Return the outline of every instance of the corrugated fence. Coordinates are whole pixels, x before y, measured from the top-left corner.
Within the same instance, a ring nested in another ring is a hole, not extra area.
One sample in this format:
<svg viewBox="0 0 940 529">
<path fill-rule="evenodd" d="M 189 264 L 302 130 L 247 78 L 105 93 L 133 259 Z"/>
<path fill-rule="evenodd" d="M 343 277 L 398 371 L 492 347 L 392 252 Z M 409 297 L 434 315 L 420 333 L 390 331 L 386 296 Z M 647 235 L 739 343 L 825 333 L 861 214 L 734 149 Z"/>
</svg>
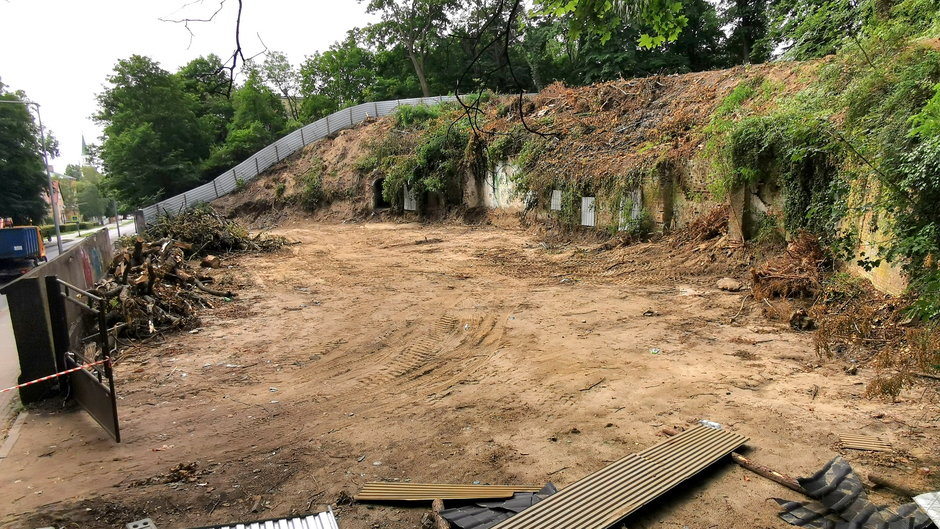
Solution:
<svg viewBox="0 0 940 529">
<path fill-rule="evenodd" d="M 338 111 L 292 132 L 259 151 L 233 168 L 207 183 L 183 193 L 138 210 L 135 216 L 137 232 L 141 233 L 147 223 L 151 222 L 163 214 L 175 214 L 196 204 L 214 200 L 235 190 L 239 181 L 248 182 L 272 166 L 307 145 L 340 130 L 350 128 L 369 117 L 379 117 L 389 115 L 402 105 L 436 104 L 456 100 L 454 96 L 427 97 L 364 103 Z"/>
</svg>

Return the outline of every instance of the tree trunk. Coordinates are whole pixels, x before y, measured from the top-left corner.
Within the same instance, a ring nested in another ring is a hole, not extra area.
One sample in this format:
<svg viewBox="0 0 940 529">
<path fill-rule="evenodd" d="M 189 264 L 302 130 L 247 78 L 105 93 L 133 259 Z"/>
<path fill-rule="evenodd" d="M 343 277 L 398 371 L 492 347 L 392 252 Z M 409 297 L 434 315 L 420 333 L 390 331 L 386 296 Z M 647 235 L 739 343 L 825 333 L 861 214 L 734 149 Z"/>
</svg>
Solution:
<svg viewBox="0 0 940 529">
<path fill-rule="evenodd" d="M 408 54 L 412 62 L 422 90 L 423 97 L 429 97 L 431 96 L 428 84 L 426 79 L 423 62 L 413 51 L 409 51 Z"/>
<path fill-rule="evenodd" d="M 540 92 L 544 87 L 538 67 L 536 63 L 532 59 L 529 53 L 523 53 L 530 70 L 530 75 L 533 84 L 536 90 L 536 92 Z"/>
</svg>

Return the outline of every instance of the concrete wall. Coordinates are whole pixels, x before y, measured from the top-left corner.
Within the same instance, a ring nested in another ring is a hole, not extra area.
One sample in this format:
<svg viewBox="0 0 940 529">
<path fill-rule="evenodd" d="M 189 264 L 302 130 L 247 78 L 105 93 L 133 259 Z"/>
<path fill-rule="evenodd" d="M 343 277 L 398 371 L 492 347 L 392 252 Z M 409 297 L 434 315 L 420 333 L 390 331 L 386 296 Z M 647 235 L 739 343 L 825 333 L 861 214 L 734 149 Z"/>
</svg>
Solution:
<svg viewBox="0 0 940 529">
<path fill-rule="evenodd" d="M 519 211 L 524 210 L 524 193 L 518 193 L 512 178 L 517 169 L 513 164 L 506 162 L 500 162 L 494 170 L 488 170 L 485 177 L 481 180 L 476 178 L 467 178 L 464 190 L 464 204 L 473 207 L 484 207 L 492 209 L 501 209 Z"/>
<path fill-rule="evenodd" d="M 679 164 L 666 164 L 639 182 L 641 205 L 652 217 L 655 232 L 666 232 L 684 227 L 698 217 L 723 204 L 731 204 L 729 235 L 732 239 L 745 240 L 754 236 L 758 222 L 766 215 L 782 218 L 786 198 L 782 190 L 773 183 L 747 187 L 736 192 L 725 203 L 712 200 L 708 185 L 711 177 L 709 164 L 706 160 L 695 158 Z M 488 170 L 484 179 L 468 178 L 464 190 L 464 202 L 466 206 L 517 211 L 524 210 L 524 192 L 517 190 L 512 178 L 517 169 L 511 162 L 500 162 L 494 170 Z M 850 261 L 846 266 L 849 272 L 869 280 L 877 289 L 897 296 L 907 288 L 907 282 L 900 268 L 883 263 L 869 272 Z M 882 226 L 869 213 L 857 221 L 861 242 L 859 250 L 870 256 L 877 255 L 877 248 L 887 237 Z M 620 225 L 619 205 L 614 203 L 619 198 L 598 196 L 595 204 L 596 216 L 596 228 L 610 230 Z M 865 190 L 865 200 L 875 200 L 871 195 L 878 190 Z M 548 219 L 553 212 L 545 211 Z"/>
<path fill-rule="evenodd" d="M 49 306 L 45 278 L 53 276 L 85 290 L 105 274 L 112 259 L 113 249 L 107 229 L 102 229 L 82 241 L 51 261 L 33 270 L 4 287 L 2 293 L 6 295 L 19 359 L 20 371 L 19 384 L 57 373 L 56 356 L 52 335 L 52 322 L 49 315 Z M 68 331 L 71 342 L 76 343 L 85 331 L 87 318 L 80 308 L 67 304 L 66 312 L 70 326 Z M 58 385 L 57 379 L 20 389 L 20 398 L 25 403 L 37 401 L 54 392 Z"/>
</svg>

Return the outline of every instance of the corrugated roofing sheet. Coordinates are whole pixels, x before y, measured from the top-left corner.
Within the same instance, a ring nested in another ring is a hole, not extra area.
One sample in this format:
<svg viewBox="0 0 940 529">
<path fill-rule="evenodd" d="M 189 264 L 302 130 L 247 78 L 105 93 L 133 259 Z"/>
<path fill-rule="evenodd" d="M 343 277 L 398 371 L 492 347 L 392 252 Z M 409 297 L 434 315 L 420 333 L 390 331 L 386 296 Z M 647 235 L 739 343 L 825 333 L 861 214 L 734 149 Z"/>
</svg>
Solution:
<svg viewBox="0 0 940 529">
<path fill-rule="evenodd" d="M 628 456 L 584 478 L 517 515 L 493 527 L 493 529 L 604 529 L 612 525 L 747 442 L 747 437 L 734 433 L 702 426 L 697 426 L 648 449 Z"/>
<path fill-rule="evenodd" d="M 841 439 L 844 448 L 851 449 L 878 451 L 890 451 L 892 445 L 875 437 L 857 434 L 842 434 Z"/>
<path fill-rule="evenodd" d="M 338 525 L 331 509 L 329 511 L 320 513 L 296 517 L 263 520 L 251 522 L 225 524 L 201 527 L 196 529 L 338 529 Z"/>
<path fill-rule="evenodd" d="M 414 483 L 396 482 L 367 482 L 355 497 L 356 501 L 430 501 L 434 499 L 477 499 L 510 498 L 516 492 L 536 492 L 541 488 L 537 486 L 515 485 L 471 485 Z"/>
</svg>

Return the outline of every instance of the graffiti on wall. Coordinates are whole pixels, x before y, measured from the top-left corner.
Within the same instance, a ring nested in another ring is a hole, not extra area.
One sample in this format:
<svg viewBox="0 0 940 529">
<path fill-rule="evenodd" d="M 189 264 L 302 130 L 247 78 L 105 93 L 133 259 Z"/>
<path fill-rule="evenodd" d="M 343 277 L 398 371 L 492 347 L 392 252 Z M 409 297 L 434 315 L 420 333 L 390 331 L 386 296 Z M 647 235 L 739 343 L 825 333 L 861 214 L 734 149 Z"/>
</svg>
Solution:
<svg viewBox="0 0 940 529">
<path fill-rule="evenodd" d="M 103 263 L 100 249 L 96 246 L 83 247 L 80 251 L 80 258 L 83 270 L 86 288 L 91 287 L 95 281 L 103 276 Z"/>
</svg>

